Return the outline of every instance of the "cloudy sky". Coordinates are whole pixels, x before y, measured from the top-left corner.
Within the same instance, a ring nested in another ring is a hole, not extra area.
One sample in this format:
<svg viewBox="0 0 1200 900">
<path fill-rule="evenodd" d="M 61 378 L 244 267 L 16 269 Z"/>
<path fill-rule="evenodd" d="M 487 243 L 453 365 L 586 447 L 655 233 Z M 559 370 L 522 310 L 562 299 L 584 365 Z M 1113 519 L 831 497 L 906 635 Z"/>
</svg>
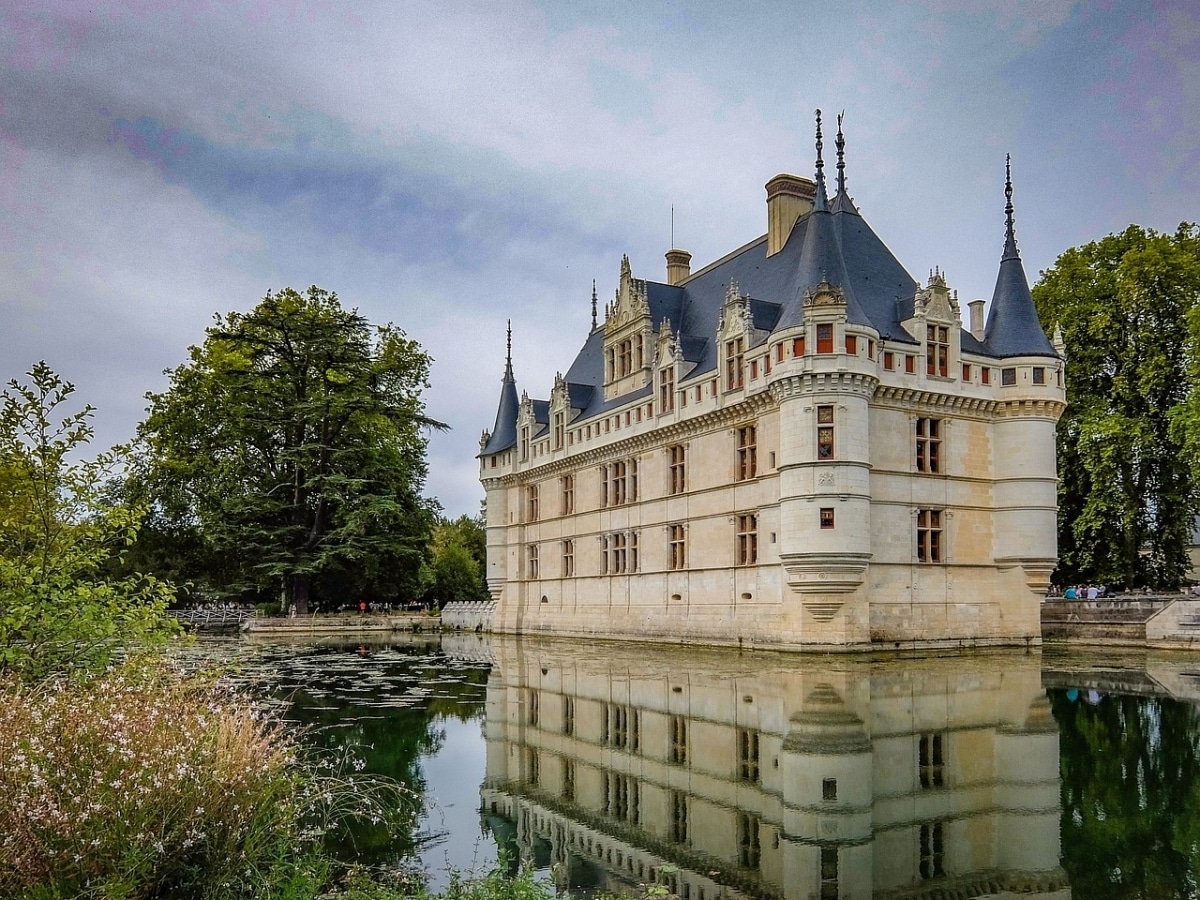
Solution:
<svg viewBox="0 0 1200 900">
<path fill-rule="evenodd" d="M 1002 245 L 1004 154 L 1012 153 L 1019 242 L 1031 279 L 1065 250 L 1135 222 L 1165 231 L 1200 217 L 1200 3 L 1041 0 L 915 0 L 911 2 L 479 2 L 196 0 L 0 0 L 0 379 L 8 381 L 44 358 L 96 406 L 98 439 L 104 446 L 129 438 L 144 413 L 144 392 L 166 386 L 162 370 L 182 362 L 216 312 L 250 309 L 270 289 L 320 284 L 376 322 L 394 321 L 435 357 L 428 409 L 453 431 L 432 437 L 428 489 L 452 515 L 478 510 L 477 436 L 492 424 L 503 366 L 505 319 L 512 318 L 517 386 L 542 399 L 585 339 L 593 278 L 603 300 L 612 296 L 625 252 L 636 276 L 661 280 L 672 232 L 698 268 L 766 231 L 764 183 L 778 172 L 813 173 L 813 108 L 846 112 L 848 183 L 860 210 L 915 277 L 939 265 L 963 300 L 990 296 Z"/>
</svg>

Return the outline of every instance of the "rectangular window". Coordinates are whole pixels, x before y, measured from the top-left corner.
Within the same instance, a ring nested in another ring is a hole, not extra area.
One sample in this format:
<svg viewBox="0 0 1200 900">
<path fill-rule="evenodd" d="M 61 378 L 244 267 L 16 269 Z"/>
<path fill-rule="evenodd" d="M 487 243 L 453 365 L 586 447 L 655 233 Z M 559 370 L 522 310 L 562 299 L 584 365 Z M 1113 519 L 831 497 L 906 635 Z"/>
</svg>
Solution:
<svg viewBox="0 0 1200 900">
<path fill-rule="evenodd" d="M 757 563 L 757 514 L 738 514 L 736 518 L 737 533 L 736 558 L 736 565 L 749 565 Z"/>
<path fill-rule="evenodd" d="M 562 577 L 573 577 L 575 574 L 574 557 L 574 539 L 565 539 L 562 543 Z"/>
<path fill-rule="evenodd" d="M 619 343 L 617 347 L 616 374 L 618 378 L 626 376 L 630 374 L 632 370 L 632 343 L 629 339 Z"/>
<path fill-rule="evenodd" d="M 922 788 L 944 787 L 944 735 L 940 733 L 928 733 L 919 735 L 918 758 L 918 767 L 919 783 Z"/>
<path fill-rule="evenodd" d="M 571 736 L 575 734 L 575 701 L 573 697 L 569 696 L 563 696 L 562 701 L 562 732 L 564 735 Z"/>
<path fill-rule="evenodd" d="M 835 527 L 834 522 L 834 508 L 820 508 L 820 529 L 832 529 Z"/>
<path fill-rule="evenodd" d="M 1007 367 L 1002 369 L 1002 386 L 1010 386 L 1016 384 L 1016 369 L 1012 367 Z"/>
<path fill-rule="evenodd" d="M 758 783 L 760 779 L 760 735 L 758 731 L 747 729 L 739 729 L 738 735 L 739 757 L 739 777 L 743 782 Z"/>
<path fill-rule="evenodd" d="M 780 344 L 775 345 L 775 356 L 776 362 L 782 362 L 784 355 L 784 346 L 781 342 Z"/>
<path fill-rule="evenodd" d="M 554 418 L 553 435 L 554 449 L 562 449 L 564 445 L 565 426 L 563 413 L 555 413 Z"/>
<path fill-rule="evenodd" d="M 949 363 L 949 348 L 948 327 L 939 325 L 927 325 L 926 353 L 927 359 L 927 375 L 937 375 L 943 377 L 948 377 Z"/>
<path fill-rule="evenodd" d="M 731 391 L 743 388 L 744 350 L 744 338 L 737 338 L 726 342 L 725 347 L 726 377 L 726 390 Z"/>
<path fill-rule="evenodd" d="M 626 504 L 626 480 L 627 464 L 622 460 L 609 465 L 610 479 L 610 505 L 617 506 Z"/>
<path fill-rule="evenodd" d="M 890 371 L 894 369 L 894 353 L 891 351 L 884 351 L 883 356 L 883 365 L 885 369 Z"/>
<path fill-rule="evenodd" d="M 679 524 L 668 525 L 669 553 L 669 568 L 673 570 L 680 570 L 687 568 L 686 537 L 685 525 Z"/>
<path fill-rule="evenodd" d="M 737 440 L 737 480 L 747 480 L 756 477 L 757 471 L 756 438 L 756 425 L 747 425 L 740 427 L 736 430 Z"/>
<path fill-rule="evenodd" d="M 618 748 L 624 748 L 628 745 L 630 711 L 627 707 L 611 703 L 606 705 L 606 716 L 604 724 L 603 743 Z"/>
<path fill-rule="evenodd" d="M 670 717 L 670 759 L 672 763 L 683 765 L 687 763 L 688 757 L 688 721 L 682 716 L 674 715 Z"/>
<path fill-rule="evenodd" d="M 817 354 L 828 354 L 833 352 L 833 325 L 829 323 L 816 325 L 817 339 Z"/>
<path fill-rule="evenodd" d="M 539 692 L 536 690 L 530 690 L 528 694 L 527 703 L 527 720 L 529 725 L 533 727 L 538 727 L 540 720 L 540 709 Z"/>
<path fill-rule="evenodd" d="M 628 538 L 628 572 L 635 573 L 639 570 L 639 546 L 638 541 L 639 537 L 638 532 L 634 531 L 629 533 Z"/>
<path fill-rule="evenodd" d="M 981 383 L 984 385 L 989 385 L 991 380 L 991 369 L 987 367 L 981 367 L 980 371 Z"/>
<path fill-rule="evenodd" d="M 526 522 L 537 522 L 539 517 L 539 492 L 538 485 L 526 485 Z"/>
<path fill-rule="evenodd" d="M 1045 385 L 1045 371 L 1044 367 L 1032 367 L 1032 382 L 1036 385 Z"/>
<path fill-rule="evenodd" d="M 660 382 L 659 401 L 660 413 L 666 413 L 672 412 L 674 408 L 675 386 L 675 370 L 673 365 L 660 370 Z"/>
<path fill-rule="evenodd" d="M 875 360 L 875 341 L 868 339 L 867 346 L 867 353 L 868 359 Z"/>
<path fill-rule="evenodd" d="M 689 840 L 688 829 L 689 821 L 688 798 L 686 794 L 677 790 L 670 790 L 671 825 L 670 838 L 672 842 L 679 844 L 687 844 Z"/>
<path fill-rule="evenodd" d="M 817 407 L 817 453 L 818 459 L 834 459 L 834 407 L 830 405 L 822 405 Z"/>
<path fill-rule="evenodd" d="M 562 799 L 568 802 L 574 802 L 576 794 L 576 769 L 575 760 L 568 758 L 563 758 L 563 765 Z"/>
<path fill-rule="evenodd" d="M 940 430 L 941 420 L 930 418 L 917 418 L 916 423 L 916 466 L 918 472 L 935 473 L 940 472 Z"/>
<path fill-rule="evenodd" d="M 804 335 L 793 339 L 792 348 L 792 355 L 797 358 L 805 356 L 805 347 L 806 339 Z"/>
<path fill-rule="evenodd" d="M 527 547 L 527 570 L 529 579 L 534 580 L 539 579 L 539 549 L 537 544 L 532 544 Z"/>
<path fill-rule="evenodd" d="M 857 355 L 857 336 L 849 335 L 845 335 L 845 350 L 848 355 Z"/>
<path fill-rule="evenodd" d="M 739 852 L 739 865 L 744 868 L 758 869 L 761 860 L 760 837 L 761 822 L 758 816 L 742 812 L 739 816 L 738 838 Z"/>
<path fill-rule="evenodd" d="M 962 364 L 962 380 L 969 383 L 972 379 L 972 367 L 968 364 Z"/>
<path fill-rule="evenodd" d="M 821 846 L 820 851 L 820 889 L 819 900 L 839 900 L 839 865 L 838 848 L 834 846 Z"/>
<path fill-rule="evenodd" d="M 909 374 L 915 374 L 915 365 L 916 357 L 911 354 L 905 354 L 905 372 Z"/>
<path fill-rule="evenodd" d="M 673 495 L 682 493 L 686 491 L 686 449 L 684 445 L 675 445 L 668 448 L 668 493 Z"/>
<path fill-rule="evenodd" d="M 521 426 L 520 433 L 520 460 L 523 462 L 528 460 L 530 447 L 530 426 Z"/>
<path fill-rule="evenodd" d="M 917 520 L 917 554 L 919 562 L 928 563 L 937 563 L 943 561 L 942 534 L 942 510 L 928 509 L 919 509 Z"/>
<path fill-rule="evenodd" d="M 837 800 L 837 779 L 831 778 L 825 778 L 822 783 L 822 801 L 832 802 Z"/>
<path fill-rule="evenodd" d="M 919 871 L 921 878 L 927 880 L 944 875 L 944 839 L 943 822 L 934 822 L 920 825 L 920 850 Z"/>
<path fill-rule="evenodd" d="M 607 570 L 608 574 L 618 575 L 626 573 L 628 564 L 628 551 L 627 538 L 624 533 L 618 532 L 607 536 L 608 557 Z"/>
<path fill-rule="evenodd" d="M 750 364 L 750 376 L 751 380 L 755 380 L 758 378 L 759 370 L 759 363 L 757 359 L 753 359 Z"/>
<path fill-rule="evenodd" d="M 561 491 L 561 515 L 570 515 L 574 513 L 574 478 L 573 474 L 563 475 L 560 481 Z"/>
</svg>

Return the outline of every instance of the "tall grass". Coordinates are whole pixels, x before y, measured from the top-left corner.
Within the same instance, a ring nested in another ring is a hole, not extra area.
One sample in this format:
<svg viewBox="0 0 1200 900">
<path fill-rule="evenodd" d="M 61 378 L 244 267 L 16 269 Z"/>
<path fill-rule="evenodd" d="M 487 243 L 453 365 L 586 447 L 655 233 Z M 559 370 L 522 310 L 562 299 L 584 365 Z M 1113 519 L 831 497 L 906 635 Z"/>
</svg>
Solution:
<svg viewBox="0 0 1200 900">
<path fill-rule="evenodd" d="M 326 833 L 354 815 L 377 821 L 396 815 L 408 799 L 400 786 L 365 785 L 339 762 L 314 763 L 282 721 L 264 712 L 245 696 L 217 686 L 211 679 L 177 676 L 158 666 L 128 665 L 86 682 L 53 680 L 34 686 L 12 681 L 0 685 L 0 897 L 63 898 L 299 898 L 316 896 L 331 879 L 333 867 L 321 845 Z"/>
</svg>

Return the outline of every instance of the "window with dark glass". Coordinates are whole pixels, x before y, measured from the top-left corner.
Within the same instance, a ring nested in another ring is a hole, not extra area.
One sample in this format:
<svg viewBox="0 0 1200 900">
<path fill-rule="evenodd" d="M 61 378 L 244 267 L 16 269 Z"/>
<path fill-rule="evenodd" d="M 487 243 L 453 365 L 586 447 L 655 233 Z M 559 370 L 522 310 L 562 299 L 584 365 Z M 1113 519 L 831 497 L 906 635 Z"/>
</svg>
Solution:
<svg viewBox="0 0 1200 900">
<path fill-rule="evenodd" d="M 817 459 L 834 459 L 834 407 L 830 405 L 819 405 L 817 409 Z"/>
<path fill-rule="evenodd" d="M 939 325 L 927 325 L 926 353 L 927 359 L 927 374 L 948 377 L 949 365 L 949 344 L 948 327 Z"/>
<path fill-rule="evenodd" d="M 834 522 L 834 508 L 820 508 L 820 529 L 832 529 L 835 527 Z"/>
<path fill-rule="evenodd" d="M 943 557 L 942 538 L 942 519 L 943 511 L 934 509 L 919 509 L 917 520 L 917 546 L 918 562 L 933 563 L 941 562 Z"/>
<path fill-rule="evenodd" d="M 1016 384 L 1016 369 L 1013 367 L 1007 367 L 1002 369 L 1002 386 L 1010 386 Z"/>
<path fill-rule="evenodd" d="M 669 568 L 673 570 L 680 570 L 687 567 L 686 539 L 685 525 L 680 524 L 673 524 L 668 527 L 669 551 Z"/>
<path fill-rule="evenodd" d="M 668 448 L 668 494 L 681 494 L 686 491 L 686 449 L 684 445 L 673 445 Z"/>
<path fill-rule="evenodd" d="M 574 557 L 574 539 L 565 539 L 562 543 L 562 573 L 563 577 L 573 577 L 575 574 Z"/>
<path fill-rule="evenodd" d="M 737 480 L 746 480 L 756 477 L 757 471 L 756 438 L 756 426 L 752 425 L 741 426 L 736 430 L 737 440 Z"/>
<path fill-rule="evenodd" d="M 825 323 L 816 325 L 817 339 L 817 354 L 828 354 L 833 352 L 833 325 L 829 323 Z"/>
<path fill-rule="evenodd" d="M 757 562 L 757 516 L 753 514 L 739 514 L 736 518 L 737 534 L 736 561 L 737 565 L 749 565 Z"/>
<path fill-rule="evenodd" d="M 660 413 L 668 413 L 673 411 L 675 394 L 675 371 L 673 365 L 660 370 L 660 382 L 659 403 Z"/>
<path fill-rule="evenodd" d="M 920 787 L 925 788 L 943 787 L 945 783 L 944 774 L 945 759 L 944 748 L 945 736 L 941 733 L 927 733 L 919 735 L 918 758 L 918 772 Z"/>
<path fill-rule="evenodd" d="M 919 871 L 921 878 L 927 880 L 944 875 L 944 832 L 943 823 L 938 822 L 924 824 L 920 825 L 920 848 Z"/>
<path fill-rule="evenodd" d="M 932 418 L 917 418 L 916 423 L 916 466 L 918 472 L 935 473 L 940 472 L 940 442 L 941 420 Z"/>
<path fill-rule="evenodd" d="M 1036 385 L 1045 385 L 1045 371 L 1044 367 L 1035 367 L 1032 368 L 1032 383 Z"/>
</svg>

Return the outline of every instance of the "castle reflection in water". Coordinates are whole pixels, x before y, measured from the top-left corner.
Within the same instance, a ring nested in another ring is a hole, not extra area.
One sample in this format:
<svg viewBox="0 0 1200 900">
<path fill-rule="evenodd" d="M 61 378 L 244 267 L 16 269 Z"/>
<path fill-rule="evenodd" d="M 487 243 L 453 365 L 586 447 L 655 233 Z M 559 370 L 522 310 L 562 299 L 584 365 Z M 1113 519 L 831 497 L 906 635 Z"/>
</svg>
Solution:
<svg viewBox="0 0 1200 900">
<path fill-rule="evenodd" d="M 486 713 L 487 775 L 482 791 L 484 813 L 501 842 L 537 867 L 550 867 L 559 888 L 629 891 L 641 884 L 661 883 L 683 900 L 749 897 L 807 900 L 1021 896 L 1070 898 L 1070 890 L 1060 862 L 1059 737 L 1042 684 L 1038 657 L 1014 654 L 996 658 L 875 660 L 859 658 L 745 655 L 691 648 L 643 650 L 637 646 L 600 642 L 589 647 L 552 641 L 494 637 Z"/>
</svg>

